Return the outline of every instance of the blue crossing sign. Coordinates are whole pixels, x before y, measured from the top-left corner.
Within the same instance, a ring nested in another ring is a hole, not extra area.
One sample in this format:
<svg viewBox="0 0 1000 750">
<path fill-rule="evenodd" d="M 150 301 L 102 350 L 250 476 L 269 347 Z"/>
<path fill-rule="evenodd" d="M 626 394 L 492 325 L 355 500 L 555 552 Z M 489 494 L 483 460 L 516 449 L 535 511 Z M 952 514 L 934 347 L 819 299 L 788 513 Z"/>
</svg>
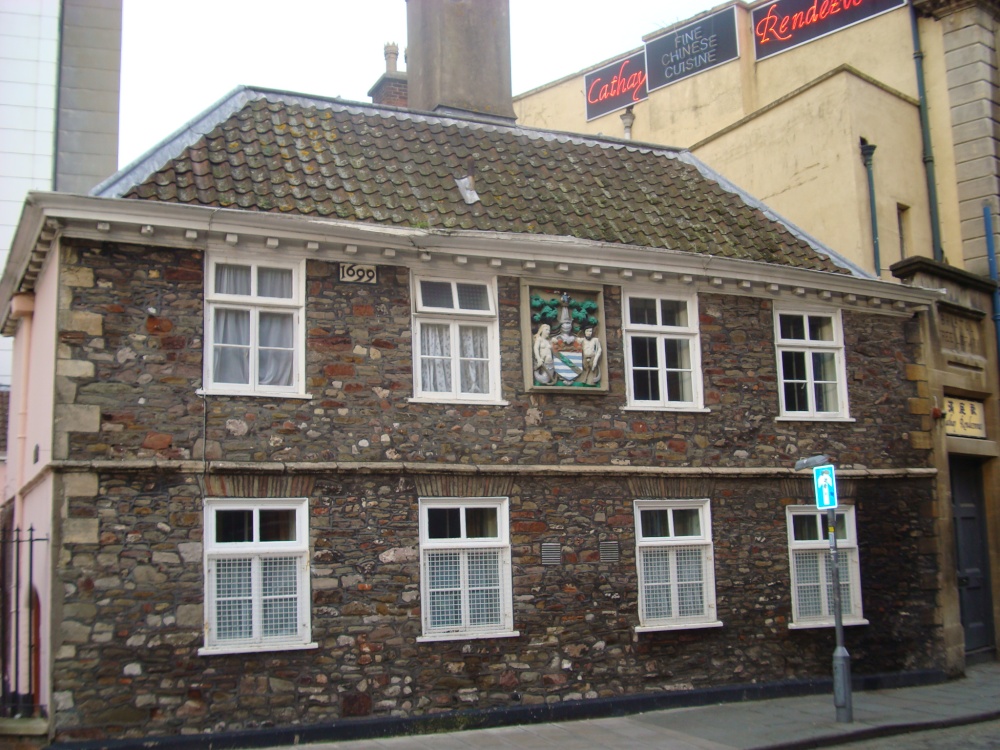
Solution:
<svg viewBox="0 0 1000 750">
<path fill-rule="evenodd" d="M 814 485 L 816 500 L 816 505 L 818 509 L 825 509 L 836 508 L 838 505 L 836 488 L 835 469 L 833 465 L 816 466 L 813 471 L 814 475 Z"/>
</svg>

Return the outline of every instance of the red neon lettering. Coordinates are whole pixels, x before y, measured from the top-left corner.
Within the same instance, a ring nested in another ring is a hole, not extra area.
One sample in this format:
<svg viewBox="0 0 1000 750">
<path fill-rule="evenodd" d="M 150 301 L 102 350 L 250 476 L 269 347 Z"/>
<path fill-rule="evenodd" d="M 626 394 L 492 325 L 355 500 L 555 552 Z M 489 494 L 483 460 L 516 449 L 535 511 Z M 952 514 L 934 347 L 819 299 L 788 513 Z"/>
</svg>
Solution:
<svg viewBox="0 0 1000 750">
<path fill-rule="evenodd" d="M 787 15 L 779 15 L 776 11 L 776 4 L 769 7 L 767 14 L 755 25 L 755 34 L 762 45 L 770 41 L 786 41 L 791 39 L 796 31 L 804 29 L 840 12 L 859 6 L 865 0 L 814 0 L 813 4 L 806 10 Z"/>
<path fill-rule="evenodd" d="M 588 103 L 595 104 L 632 92 L 632 101 L 640 101 L 641 88 L 645 83 L 647 77 L 644 71 L 633 72 L 626 77 L 625 70 L 630 61 L 626 60 L 622 64 L 617 74 L 612 77 L 610 82 L 606 83 L 600 78 L 596 78 L 588 89 L 587 98 Z"/>
</svg>

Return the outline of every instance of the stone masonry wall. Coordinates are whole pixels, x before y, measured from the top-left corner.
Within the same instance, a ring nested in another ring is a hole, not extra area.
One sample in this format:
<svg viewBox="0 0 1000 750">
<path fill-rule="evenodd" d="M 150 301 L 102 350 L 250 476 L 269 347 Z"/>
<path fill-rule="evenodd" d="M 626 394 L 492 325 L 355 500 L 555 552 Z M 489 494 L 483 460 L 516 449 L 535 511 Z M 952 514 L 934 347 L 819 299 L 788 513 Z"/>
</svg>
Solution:
<svg viewBox="0 0 1000 750">
<path fill-rule="evenodd" d="M 525 393 L 519 279 L 498 279 L 503 405 L 412 404 L 412 353 L 408 269 L 380 265 L 378 286 L 340 285 L 334 263 L 308 262 L 306 337 L 309 400 L 195 395 L 202 383 L 203 254 L 190 250 L 81 242 L 64 247 L 57 408 L 64 416 L 60 457 L 79 462 L 62 480 L 66 525 L 89 530 L 63 539 L 58 574 L 65 591 L 54 675 L 56 739 L 132 736 L 320 722 L 344 717 L 417 714 L 468 707 L 492 707 L 826 675 L 834 636 L 829 630 L 791 630 L 785 504 L 811 502 L 808 482 L 710 474 L 713 469 L 789 468 L 799 456 L 828 452 L 841 467 L 895 468 L 927 466 L 928 454 L 907 439 L 923 422 L 910 406 L 918 388 L 905 374 L 914 361 L 906 319 L 843 312 L 852 422 L 779 422 L 772 301 L 716 294 L 699 296 L 706 414 L 626 411 L 620 286 L 604 286 L 608 393 Z M 203 603 L 202 497 L 216 495 L 310 498 L 312 629 L 316 650 L 202 657 Z M 840 495 L 857 506 L 865 612 L 873 625 L 847 629 L 848 646 L 860 669 L 873 672 L 933 667 L 939 659 L 931 480 L 856 479 Z M 419 643 L 420 615 L 417 501 L 420 496 L 509 496 L 516 639 Z M 633 500 L 644 497 L 711 498 L 718 612 L 723 628 L 637 634 Z M 340 462 L 336 471 L 265 472 L 249 462 Z M 706 468 L 702 477 L 615 474 L 618 466 Z M 204 457 L 249 465 L 225 477 L 184 460 Z M 622 558 L 615 564 L 600 562 L 598 542 L 619 541 Z M 562 545 L 562 565 L 541 566 L 541 543 Z M 452 464 L 481 466 L 474 477 L 449 473 Z M 132 459 L 174 460 L 165 467 L 128 465 Z M 121 471 L 88 460 L 122 460 Z M 509 475 L 489 471 L 489 465 L 521 470 Z M 596 465 L 609 469 L 604 475 L 582 474 Z"/>
<path fill-rule="evenodd" d="M 68 497 L 67 514 L 100 518 L 100 544 L 66 543 L 60 581 L 66 590 L 64 636 L 55 669 L 57 740 L 195 732 L 329 721 L 344 717 L 417 714 L 474 707 L 498 707 L 826 675 L 833 646 L 833 630 L 788 630 L 791 608 L 784 504 L 806 502 L 807 482 L 612 477 L 584 481 L 572 476 L 481 477 L 464 480 L 464 491 L 510 496 L 515 639 L 420 643 L 418 495 L 448 490 L 453 478 L 391 474 L 261 478 L 237 482 L 240 492 L 286 496 L 310 489 L 312 625 L 317 650 L 201 656 L 203 614 L 201 477 L 165 474 L 141 476 L 103 473 L 95 497 Z M 857 505 L 865 613 L 873 625 L 847 628 L 846 639 L 859 674 L 932 667 L 940 653 L 934 622 L 933 557 L 930 481 L 858 481 L 847 501 Z M 638 634 L 633 499 L 652 494 L 661 497 L 711 497 L 719 628 Z M 555 541 L 562 546 L 562 565 L 542 566 L 540 544 Z M 611 540 L 621 544 L 617 563 L 601 562 L 597 544 Z"/>
<path fill-rule="evenodd" d="M 99 428 L 68 433 L 68 458 L 224 458 L 231 461 L 405 461 L 460 463 L 703 466 L 753 467 L 788 466 L 799 456 L 823 452 L 835 457 L 840 467 L 884 468 L 927 465 L 929 451 L 910 448 L 908 435 L 921 429 L 920 416 L 908 412 L 907 399 L 916 396 L 916 385 L 906 380 L 906 365 L 913 362 L 913 345 L 906 340 L 904 319 L 845 311 L 843 318 L 852 422 L 776 422 L 779 412 L 771 301 L 757 298 L 702 294 L 699 300 L 706 413 L 622 412 L 626 403 L 620 286 L 605 286 L 605 337 L 610 387 L 608 394 L 524 392 L 518 279 L 499 277 L 499 294 L 503 406 L 409 403 L 413 388 L 409 274 L 406 268 L 380 266 L 378 286 L 340 284 L 334 263 L 308 263 L 307 328 L 307 384 L 312 400 L 194 395 L 202 383 L 202 255 L 195 251 L 83 245 L 67 253 L 67 274 L 76 262 L 92 270 L 92 286 L 76 286 L 60 338 L 66 358 L 88 365 L 62 389 L 74 409 L 98 409 Z"/>
</svg>

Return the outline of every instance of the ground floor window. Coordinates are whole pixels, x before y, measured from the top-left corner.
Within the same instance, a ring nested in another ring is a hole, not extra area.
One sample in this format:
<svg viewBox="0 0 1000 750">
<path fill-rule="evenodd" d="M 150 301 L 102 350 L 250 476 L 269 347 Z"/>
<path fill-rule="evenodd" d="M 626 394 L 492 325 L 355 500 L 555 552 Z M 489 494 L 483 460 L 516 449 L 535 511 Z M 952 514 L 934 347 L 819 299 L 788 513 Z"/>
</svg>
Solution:
<svg viewBox="0 0 1000 750">
<path fill-rule="evenodd" d="M 636 536 L 636 554 L 639 584 L 639 631 L 721 626 L 716 615 L 713 548 L 709 499 L 695 500 L 635 500 Z"/>
<path fill-rule="evenodd" d="M 421 585 L 424 640 L 437 640 L 518 635 L 513 629 L 510 548 L 508 526 L 508 502 L 506 498 L 425 498 L 420 500 Z"/>
<path fill-rule="evenodd" d="M 820 627 L 834 625 L 834 597 L 832 556 L 829 546 L 828 513 L 813 506 L 790 506 L 786 508 L 792 589 L 793 627 Z M 836 530 L 839 564 L 841 611 L 844 624 L 865 624 L 862 612 L 859 562 L 854 507 L 843 505 L 836 510 Z"/>
<path fill-rule="evenodd" d="M 308 560 L 308 503 L 307 499 L 253 499 L 209 498 L 205 501 L 205 572 L 206 640 L 202 653 L 272 650 L 311 647 Z"/>
</svg>

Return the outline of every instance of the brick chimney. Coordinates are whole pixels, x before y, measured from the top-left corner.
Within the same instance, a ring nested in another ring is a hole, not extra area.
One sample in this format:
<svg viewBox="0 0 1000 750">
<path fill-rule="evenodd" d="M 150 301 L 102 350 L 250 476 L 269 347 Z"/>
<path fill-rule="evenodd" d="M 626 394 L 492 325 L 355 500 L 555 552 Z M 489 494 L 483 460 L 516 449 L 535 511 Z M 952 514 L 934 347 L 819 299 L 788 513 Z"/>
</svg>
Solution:
<svg viewBox="0 0 1000 750">
<path fill-rule="evenodd" d="M 395 106 L 404 108 L 408 106 L 408 86 L 406 73 L 397 70 L 397 63 L 399 52 L 398 44 L 393 43 L 387 43 L 384 48 L 386 71 L 368 92 L 373 104 Z"/>
<path fill-rule="evenodd" d="M 407 67 L 409 75 L 409 107 L 416 110 L 461 114 L 475 113 L 511 121 L 515 119 L 512 103 L 509 0 L 407 0 Z"/>
</svg>

